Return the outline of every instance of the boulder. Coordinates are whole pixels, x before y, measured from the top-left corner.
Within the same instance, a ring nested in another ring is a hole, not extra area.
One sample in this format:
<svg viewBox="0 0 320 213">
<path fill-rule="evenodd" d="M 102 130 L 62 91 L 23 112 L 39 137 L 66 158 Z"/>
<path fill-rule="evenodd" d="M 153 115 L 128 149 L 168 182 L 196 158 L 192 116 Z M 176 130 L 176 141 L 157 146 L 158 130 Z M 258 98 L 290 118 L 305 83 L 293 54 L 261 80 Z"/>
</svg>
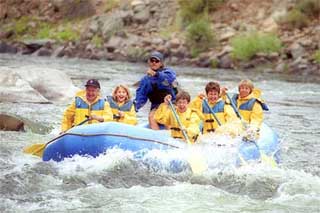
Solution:
<svg viewBox="0 0 320 213">
<path fill-rule="evenodd" d="M 79 88 L 75 87 L 72 82 L 69 76 L 63 72 L 59 70 L 55 69 L 51 69 L 44 67 L 37 67 L 27 66 L 25 67 L 21 67 L 17 72 L 21 78 L 28 82 L 32 88 L 33 88 L 49 101 L 56 102 L 63 102 L 71 100 L 74 96 L 77 91 L 79 91 Z"/>
<path fill-rule="evenodd" d="M 16 117 L 5 114 L 0 114 L 0 130 L 5 131 L 24 131 L 24 122 Z"/>
<path fill-rule="evenodd" d="M 19 102 L 42 103 L 49 103 L 49 100 L 44 97 L 40 93 L 30 86 L 30 84 L 26 81 L 15 71 L 8 68 L 2 67 L 0 69 L 0 102 L 14 102 L 19 103 Z"/>
<path fill-rule="evenodd" d="M 4 42 L 0 42 L 0 53 L 10 53 L 14 54 L 17 53 L 18 49 L 15 47 Z"/>
<path fill-rule="evenodd" d="M 16 115 L 10 113 L 6 113 L 0 112 L 0 130 L 5 131 L 30 131 L 34 133 L 41 134 L 48 134 L 52 129 L 52 127 L 48 127 L 44 125 L 37 121 L 32 120 Z"/>
</svg>

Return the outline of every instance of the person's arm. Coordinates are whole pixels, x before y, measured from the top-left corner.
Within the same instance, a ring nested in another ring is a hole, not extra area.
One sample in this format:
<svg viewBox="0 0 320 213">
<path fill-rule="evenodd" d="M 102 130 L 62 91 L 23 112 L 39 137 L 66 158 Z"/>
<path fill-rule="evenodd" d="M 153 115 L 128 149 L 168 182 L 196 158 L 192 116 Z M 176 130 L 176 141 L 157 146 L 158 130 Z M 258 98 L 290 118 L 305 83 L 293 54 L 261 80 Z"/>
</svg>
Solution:
<svg viewBox="0 0 320 213">
<path fill-rule="evenodd" d="M 171 112 L 168 105 L 169 104 L 163 103 L 161 104 L 160 105 L 155 112 L 154 117 L 154 118 L 156 122 L 164 125 L 168 127 L 170 124 L 170 114 Z"/>
<path fill-rule="evenodd" d="M 196 109 L 200 111 L 202 111 L 202 104 L 203 100 L 205 97 L 206 96 L 202 93 L 200 93 L 197 97 L 192 100 L 189 105 L 190 108 Z"/>
<path fill-rule="evenodd" d="M 73 101 L 72 104 L 70 104 L 64 112 L 62 121 L 61 126 L 61 131 L 64 132 L 71 128 L 72 127 L 74 123 L 75 111 L 76 107 L 75 106 L 75 101 Z"/>
<path fill-rule="evenodd" d="M 137 112 L 141 107 L 143 107 L 145 103 L 146 103 L 148 99 L 147 95 L 149 91 L 148 83 L 149 81 L 147 77 L 148 76 L 146 76 L 141 79 L 139 86 L 136 91 L 135 106 Z"/>
<path fill-rule="evenodd" d="M 171 84 L 176 80 L 176 75 L 175 71 L 170 68 L 163 68 L 163 69 L 157 72 L 155 76 L 158 77 L 159 81 L 161 82 L 165 80 L 169 81 L 167 82 Z"/>
<path fill-rule="evenodd" d="M 195 112 L 193 112 L 191 113 L 190 122 L 187 128 L 186 127 L 187 133 L 187 134 L 190 140 L 193 142 L 195 141 L 200 132 L 200 128 L 199 127 L 200 123 L 200 119 L 197 113 Z"/>
<path fill-rule="evenodd" d="M 102 118 L 103 116 L 103 121 L 99 121 L 102 122 L 113 121 L 113 115 L 112 110 L 110 106 L 109 102 L 105 101 L 103 114 Z"/>
<path fill-rule="evenodd" d="M 252 112 L 250 116 L 250 126 L 253 126 L 257 128 L 261 128 L 260 127 L 263 121 L 263 110 L 259 102 L 256 101 L 254 104 L 253 109 L 252 107 Z"/>
<path fill-rule="evenodd" d="M 232 107 L 230 105 L 226 104 L 225 103 L 224 110 L 224 116 L 226 123 L 237 121 L 239 121 L 239 119 L 236 114 Z"/>
<path fill-rule="evenodd" d="M 133 104 L 130 110 L 131 111 L 125 112 L 119 111 L 120 118 L 120 122 L 126 123 L 127 124 L 136 125 L 137 123 L 137 118 L 135 108 Z"/>
</svg>

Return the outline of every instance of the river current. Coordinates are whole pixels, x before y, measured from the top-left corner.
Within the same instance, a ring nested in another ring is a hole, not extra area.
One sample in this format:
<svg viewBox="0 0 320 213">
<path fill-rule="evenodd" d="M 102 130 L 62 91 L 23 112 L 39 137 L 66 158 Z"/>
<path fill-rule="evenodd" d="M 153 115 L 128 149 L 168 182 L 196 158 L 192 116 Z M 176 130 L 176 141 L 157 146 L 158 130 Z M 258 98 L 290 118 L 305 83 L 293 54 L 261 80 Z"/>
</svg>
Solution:
<svg viewBox="0 0 320 213">
<path fill-rule="evenodd" d="M 53 129 L 47 134 L 37 134 L 30 131 L 22 132 L 0 131 L 0 212 L 7 212 L 207 212 L 320 212 L 320 105 L 320 84 L 314 78 L 306 76 L 293 76 L 270 73 L 231 71 L 193 68 L 187 67 L 173 67 L 177 72 L 179 84 L 194 97 L 203 90 L 207 81 L 216 80 L 234 91 L 241 79 L 250 78 L 263 92 L 263 98 L 268 104 L 271 112 L 265 113 L 265 122 L 276 131 L 281 139 L 281 163 L 277 169 L 260 164 L 237 168 L 233 167 L 213 167 L 199 176 L 187 170 L 173 173 L 163 168 L 148 166 L 135 160 L 132 153 L 117 149 L 111 150 L 95 159 L 89 158 L 77 157 L 60 162 L 43 162 L 40 158 L 22 153 L 23 147 L 36 143 L 44 143 L 58 135 L 63 111 L 69 103 L 59 104 L 0 103 L 0 112 L 18 115 Z M 95 78 L 100 80 L 103 95 L 109 95 L 114 87 L 120 83 L 129 85 L 133 95 L 135 90 L 134 84 L 146 71 L 146 64 L 135 64 L 119 62 L 94 61 L 74 59 L 59 59 L 5 55 L 0 55 L 0 73 L 5 67 L 22 69 L 26 66 L 45 69 L 52 68 L 60 70 L 69 75 L 76 86 L 82 88 L 86 79 Z M 155 152 L 149 154 L 163 162 L 182 153 Z M 146 106 L 138 113 L 139 123 L 147 122 L 148 105 Z M 211 161 L 228 161 L 217 153 L 211 153 Z"/>
</svg>

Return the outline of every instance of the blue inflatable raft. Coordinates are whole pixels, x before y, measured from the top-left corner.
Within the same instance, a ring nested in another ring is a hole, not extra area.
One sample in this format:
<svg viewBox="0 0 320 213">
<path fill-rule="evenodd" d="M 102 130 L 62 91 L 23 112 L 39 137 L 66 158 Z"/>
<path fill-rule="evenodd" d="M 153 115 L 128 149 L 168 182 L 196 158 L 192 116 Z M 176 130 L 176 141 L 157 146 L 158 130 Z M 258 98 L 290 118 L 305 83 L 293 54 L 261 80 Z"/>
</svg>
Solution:
<svg viewBox="0 0 320 213">
<path fill-rule="evenodd" d="M 70 158 L 75 155 L 96 157 L 101 154 L 105 153 L 109 149 L 116 147 L 124 150 L 128 150 L 134 152 L 157 149 L 162 150 L 182 148 L 186 147 L 186 143 L 172 139 L 170 136 L 162 131 L 156 131 L 139 126 L 135 126 L 114 122 L 107 122 L 103 123 L 78 126 L 71 129 L 61 137 L 46 146 L 43 155 L 43 160 L 47 161 L 51 160 L 59 162 L 66 158 Z M 257 143 L 251 142 L 242 142 L 239 147 L 239 156 L 246 161 L 257 160 L 260 158 L 261 151 L 269 156 L 272 156 L 279 163 L 279 142 L 278 137 L 274 131 L 263 123 L 260 133 L 260 138 Z"/>
</svg>

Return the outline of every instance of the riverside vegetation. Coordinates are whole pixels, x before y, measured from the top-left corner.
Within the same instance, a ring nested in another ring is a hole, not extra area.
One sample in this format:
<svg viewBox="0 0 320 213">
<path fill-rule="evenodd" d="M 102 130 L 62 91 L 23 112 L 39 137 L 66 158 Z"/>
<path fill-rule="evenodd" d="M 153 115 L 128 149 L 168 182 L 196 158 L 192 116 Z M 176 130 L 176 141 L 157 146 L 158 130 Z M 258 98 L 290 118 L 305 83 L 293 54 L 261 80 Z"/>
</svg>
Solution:
<svg viewBox="0 0 320 213">
<path fill-rule="evenodd" d="M 0 53 L 14 53 L 29 54 L 41 56 L 74 57 L 102 60 L 119 60 L 137 62 L 142 62 L 151 50 L 163 51 L 167 57 L 167 63 L 174 65 L 187 65 L 205 67 L 233 69 L 249 69 L 264 70 L 275 72 L 284 72 L 320 74 L 319 50 L 320 24 L 320 6 L 317 0 L 272 1 L 226 0 L 164 0 L 160 2 L 153 0 L 71 0 L 67 2 L 55 0 L 33 1 L 22 0 L 12 1 L 0 0 L 0 7 L 4 8 L 0 13 Z"/>
</svg>

